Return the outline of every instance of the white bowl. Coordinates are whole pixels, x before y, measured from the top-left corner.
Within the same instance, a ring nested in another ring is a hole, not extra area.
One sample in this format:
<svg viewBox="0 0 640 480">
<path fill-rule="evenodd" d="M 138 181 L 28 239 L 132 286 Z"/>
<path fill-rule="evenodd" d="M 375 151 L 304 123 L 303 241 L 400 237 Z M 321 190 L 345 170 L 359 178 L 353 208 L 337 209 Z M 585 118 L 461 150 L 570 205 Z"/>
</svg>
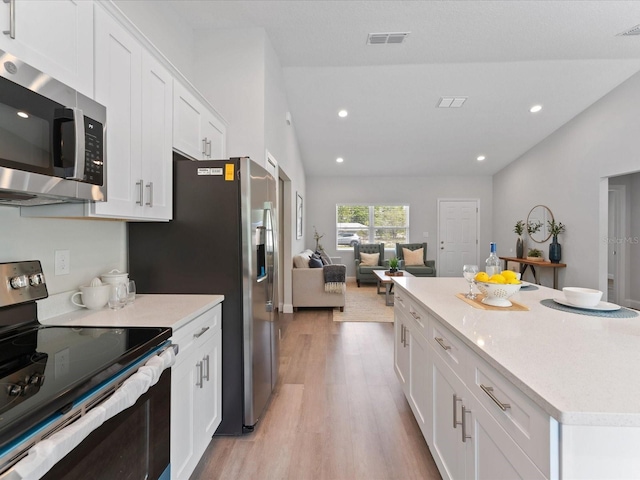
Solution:
<svg viewBox="0 0 640 480">
<path fill-rule="evenodd" d="M 477 288 L 483 293 L 484 297 L 482 303 L 493 306 L 502 307 L 509 307 L 513 304 L 507 299 L 520 290 L 521 284 L 500 284 L 481 282 L 476 281 Z"/>
<path fill-rule="evenodd" d="M 564 287 L 562 290 L 568 303 L 580 307 L 591 307 L 595 306 L 600 302 L 603 292 L 598 290 L 578 287 Z"/>
</svg>

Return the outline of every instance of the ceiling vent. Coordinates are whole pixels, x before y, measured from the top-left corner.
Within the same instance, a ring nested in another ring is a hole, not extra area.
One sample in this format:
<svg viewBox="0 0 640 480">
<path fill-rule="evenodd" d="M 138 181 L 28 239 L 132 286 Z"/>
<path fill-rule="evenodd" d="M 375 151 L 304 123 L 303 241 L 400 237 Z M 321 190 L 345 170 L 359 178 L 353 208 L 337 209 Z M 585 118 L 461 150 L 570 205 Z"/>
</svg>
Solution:
<svg viewBox="0 0 640 480">
<path fill-rule="evenodd" d="M 437 105 L 438 108 L 461 108 L 464 103 L 468 97 L 441 97 Z"/>
<path fill-rule="evenodd" d="M 624 32 L 618 34 L 618 36 L 636 36 L 640 35 L 640 25 L 637 25 Z"/>
<path fill-rule="evenodd" d="M 399 44 L 403 43 L 410 32 L 401 32 L 399 33 L 369 33 L 367 40 L 367 44 L 373 45 L 390 44 Z"/>
</svg>

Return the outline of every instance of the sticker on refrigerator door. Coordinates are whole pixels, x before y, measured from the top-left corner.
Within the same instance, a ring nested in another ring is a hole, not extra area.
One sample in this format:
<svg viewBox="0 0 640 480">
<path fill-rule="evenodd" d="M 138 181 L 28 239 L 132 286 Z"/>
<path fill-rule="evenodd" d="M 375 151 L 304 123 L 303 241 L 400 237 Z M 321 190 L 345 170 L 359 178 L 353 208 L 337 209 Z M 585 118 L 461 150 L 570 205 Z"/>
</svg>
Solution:
<svg viewBox="0 0 640 480">
<path fill-rule="evenodd" d="M 234 181 L 234 170 L 235 172 L 234 164 L 225 164 L 225 181 Z"/>
<path fill-rule="evenodd" d="M 223 175 L 223 169 L 221 168 L 198 168 L 197 171 L 197 175 L 200 176 L 219 176 Z"/>
</svg>

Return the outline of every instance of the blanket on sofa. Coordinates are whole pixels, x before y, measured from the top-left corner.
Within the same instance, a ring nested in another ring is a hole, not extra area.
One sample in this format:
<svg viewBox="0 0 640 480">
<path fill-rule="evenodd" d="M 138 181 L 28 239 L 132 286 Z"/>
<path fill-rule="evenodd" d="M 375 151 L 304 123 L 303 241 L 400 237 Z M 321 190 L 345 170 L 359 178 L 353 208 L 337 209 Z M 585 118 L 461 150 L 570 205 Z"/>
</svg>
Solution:
<svg viewBox="0 0 640 480">
<path fill-rule="evenodd" d="M 344 293 L 346 286 L 346 265 L 333 265 L 324 265 L 323 270 L 325 285 L 325 292 L 330 293 Z"/>
</svg>

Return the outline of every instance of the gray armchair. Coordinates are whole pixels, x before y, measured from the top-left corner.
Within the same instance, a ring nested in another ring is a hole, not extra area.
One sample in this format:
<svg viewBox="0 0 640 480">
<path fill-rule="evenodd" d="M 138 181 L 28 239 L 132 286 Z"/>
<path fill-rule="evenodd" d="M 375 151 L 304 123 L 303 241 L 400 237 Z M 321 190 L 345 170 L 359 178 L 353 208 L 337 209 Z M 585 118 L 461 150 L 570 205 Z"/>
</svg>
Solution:
<svg viewBox="0 0 640 480">
<path fill-rule="evenodd" d="M 373 271 L 376 270 L 383 270 L 388 268 L 385 263 L 384 256 L 384 243 L 377 244 L 358 244 L 354 245 L 354 252 L 356 276 L 357 286 L 360 287 L 361 282 L 370 283 L 377 283 L 377 278 Z M 360 253 L 374 254 L 379 252 L 379 258 L 378 265 L 374 266 L 367 266 L 361 265 Z"/>
<path fill-rule="evenodd" d="M 415 276 L 426 277 L 435 277 L 436 275 L 435 260 L 427 260 L 427 243 L 414 243 L 404 244 L 396 243 L 396 256 L 399 261 L 399 269 L 404 270 Z M 405 265 L 403 254 L 403 248 L 404 248 L 414 251 L 423 247 L 423 265 Z"/>
</svg>

